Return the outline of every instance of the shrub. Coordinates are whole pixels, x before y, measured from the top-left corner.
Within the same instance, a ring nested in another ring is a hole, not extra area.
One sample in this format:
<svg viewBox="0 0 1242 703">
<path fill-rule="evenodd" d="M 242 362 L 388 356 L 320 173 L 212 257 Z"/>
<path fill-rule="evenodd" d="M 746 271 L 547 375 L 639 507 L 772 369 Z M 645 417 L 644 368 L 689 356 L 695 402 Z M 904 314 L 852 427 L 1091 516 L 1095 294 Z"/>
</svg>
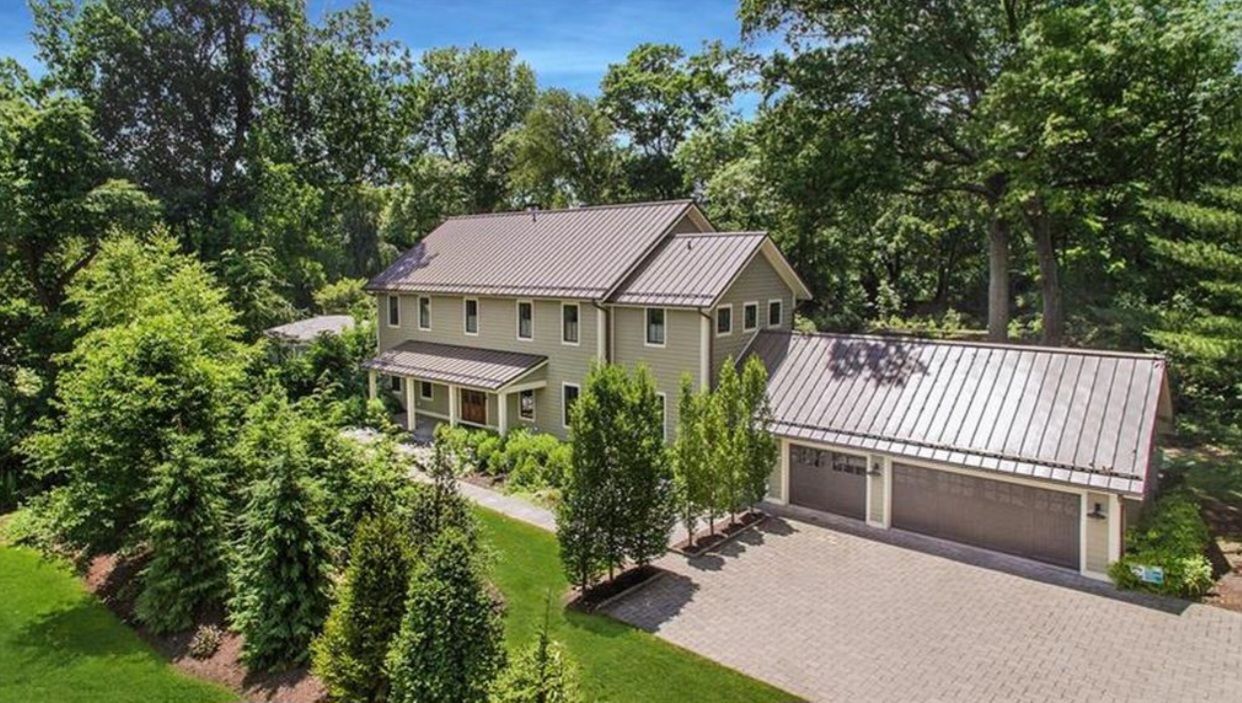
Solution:
<svg viewBox="0 0 1242 703">
<path fill-rule="evenodd" d="M 142 588 L 135 605 L 135 612 L 138 618 L 155 632 L 160 633 L 185 629 L 193 623 L 195 613 L 202 607 L 217 602 L 226 593 L 225 537 L 223 519 L 224 480 L 217 463 L 194 455 L 193 440 L 173 441 L 173 456 L 155 468 L 149 500 L 150 510 L 141 523 L 152 557 L 141 573 Z"/>
<path fill-rule="evenodd" d="M 388 514 L 365 518 L 358 526 L 350 551 L 350 565 L 339 588 L 339 597 L 326 622 L 324 631 L 312 647 L 314 671 L 334 700 L 382 700 L 389 686 L 384 666 L 385 657 L 404 615 L 407 585 L 413 560 L 404 529 L 395 516 Z"/>
<path fill-rule="evenodd" d="M 494 476 L 506 472 L 505 453 L 506 440 L 498 435 L 483 431 L 471 432 L 475 469 L 483 473 Z"/>
<path fill-rule="evenodd" d="M 523 652 L 506 668 L 497 681 L 490 699 L 492 703 L 575 703 L 582 700 L 579 690 L 576 669 L 559 643 L 550 640 L 545 622 L 536 642 Z"/>
<path fill-rule="evenodd" d="M 1204 594 L 1212 584 L 1211 566 L 1205 554 L 1210 538 L 1208 529 L 1199 512 L 1198 505 L 1190 494 L 1183 490 L 1174 490 L 1159 498 L 1137 525 L 1126 534 L 1127 551 L 1124 557 L 1110 566 L 1110 575 L 1119 588 L 1151 591 L 1168 595 L 1192 597 Z M 1131 570 L 1139 565 L 1161 567 L 1164 572 L 1164 583 L 1158 585 L 1144 582 Z"/>
<path fill-rule="evenodd" d="M 188 646 L 188 654 L 195 659 L 207 659 L 214 655 L 221 645 L 224 634 L 222 629 L 218 625 L 202 625 L 196 630 Z"/>
<path fill-rule="evenodd" d="M 512 432 L 505 439 L 503 463 L 508 472 L 508 482 L 511 487 L 536 491 L 551 487 L 556 488 L 561 486 L 572 461 L 570 446 L 551 435 L 519 429 Z"/>
<path fill-rule="evenodd" d="M 439 535 L 424 561 L 416 566 L 410 580 L 405 616 L 388 656 L 388 670 L 392 680 L 391 700 L 397 703 L 468 703 L 485 700 L 493 679 L 504 664 L 503 627 L 500 615 L 489 594 L 473 547 L 464 535 L 450 528 Z"/>
<path fill-rule="evenodd" d="M 77 513 L 71 510 L 68 504 L 67 487 L 57 487 L 32 498 L 20 509 L 14 512 L 4 527 L 4 538 L 12 544 L 33 548 L 47 555 L 58 553 L 63 543 L 64 527 L 65 523 L 78 517 Z"/>
</svg>

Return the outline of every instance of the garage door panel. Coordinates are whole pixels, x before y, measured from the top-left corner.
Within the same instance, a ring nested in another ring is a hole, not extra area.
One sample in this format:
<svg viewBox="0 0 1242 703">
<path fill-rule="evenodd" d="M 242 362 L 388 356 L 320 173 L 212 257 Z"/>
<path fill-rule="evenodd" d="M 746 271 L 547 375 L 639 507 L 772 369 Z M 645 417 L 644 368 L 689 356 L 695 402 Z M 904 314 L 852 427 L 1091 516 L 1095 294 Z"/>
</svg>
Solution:
<svg viewBox="0 0 1242 703">
<path fill-rule="evenodd" d="M 865 520 L 866 480 L 866 458 L 833 452 L 795 444 L 790 446 L 790 502 L 797 505 Z"/>
<path fill-rule="evenodd" d="M 893 464 L 892 523 L 894 527 L 1074 568 L 1079 566 L 1080 497 L 1075 494 L 902 464 Z"/>
</svg>

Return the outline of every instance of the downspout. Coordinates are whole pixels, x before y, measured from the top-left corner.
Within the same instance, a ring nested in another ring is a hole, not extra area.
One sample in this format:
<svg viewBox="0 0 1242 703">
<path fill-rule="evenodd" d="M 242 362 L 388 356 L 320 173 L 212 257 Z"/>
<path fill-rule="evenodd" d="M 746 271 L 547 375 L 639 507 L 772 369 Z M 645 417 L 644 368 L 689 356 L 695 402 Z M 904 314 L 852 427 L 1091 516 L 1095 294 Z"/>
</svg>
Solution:
<svg viewBox="0 0 1242 703">
<path fill-rule="evenodd" d="M 708 332 L 704 341 L 706 348 L 706 356 L 705 354 L 706 368 L 705 372 L 707 380 L 706 388 L 711 388 L 713 377 L 713 370 L 711 367 L 713 357 L 714 331 L 714 322 L 711 315 L 701 307 L 696 309 L 702 317 L 707 321 L 707 328 Z"/>
</svg>

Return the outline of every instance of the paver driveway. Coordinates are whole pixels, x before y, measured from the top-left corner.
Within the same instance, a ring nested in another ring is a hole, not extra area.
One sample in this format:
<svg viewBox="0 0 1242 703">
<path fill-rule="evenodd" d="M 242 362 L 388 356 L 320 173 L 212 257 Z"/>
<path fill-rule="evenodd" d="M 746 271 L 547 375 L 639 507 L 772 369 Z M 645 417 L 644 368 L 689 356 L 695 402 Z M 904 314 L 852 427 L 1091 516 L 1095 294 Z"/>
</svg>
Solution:
<svg viewBox="0 0 1242 703">
<path fill-rule="evenodd" d="M 1119 700 L 1242 701 L 1242 615 L 1207 606 L 1124 595 L 1071 573 L 905 533 L 874 530 L 846 521 L 807 522 L 776 518 L 713 555 L 691 560 L 671 554 L 659 564 L 672 572 L 609 607 L 611 614 L 684 647 L 815 701 Z"/>
</svg>

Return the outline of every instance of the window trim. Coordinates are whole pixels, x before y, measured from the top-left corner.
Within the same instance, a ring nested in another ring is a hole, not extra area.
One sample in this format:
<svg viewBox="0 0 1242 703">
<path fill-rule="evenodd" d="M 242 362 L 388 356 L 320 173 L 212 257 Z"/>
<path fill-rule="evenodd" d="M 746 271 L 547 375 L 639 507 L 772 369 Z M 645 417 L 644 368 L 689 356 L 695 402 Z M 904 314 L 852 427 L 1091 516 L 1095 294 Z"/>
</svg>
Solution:
<svg viewBox="0 0 1242 703">
<path fill-rule="evenodd" d="M 469 336 L 478 336 L 481 326 L 481 306 L 478 297 L 464 297 L 462 310 L 463 314 L 462 323 L 463 334 Z M 475 329 L 472 333 L 468 327 L 468 307 L 472 301 L 475 306 Z"/>
<path fill-rule="evenodd" d="M 417 318 L 417 323 L 419 331 L 430 331 L 432 328 L 432 300 L 430 296 L 420 295 L 416 297 L 418 301 Z M 427 322 L 426 326 L 423 325 L 422 314 L 422 302 L 426 300 L 427 308 Z"/>
<path fill-rule="evenodd" d="M 715 337 L 723 337 L 730 336 L 733 331 L 733 303 L 718 305 L 714 311 L 713 316 L 713 327 L 715 331 Z M 729 326 L 728 331 L 720 332 L 720 313 L 727 309 L 729 312 Z"/>
<path fill-rule="evenodd" d="M 570 429 L 571 424 L 569 416 L 569 405 L 567 401 L 567 389 L 571 387 L 575 389 L 577 393 L 577 398 L 580 398 L 581 392 L 581 385 L 569 382 L 562 382 L 561 404 L 562 406 L 561 421 L 563 429 Z"/>
<path fill-rule="evenodd" d="M 419 398 L 423 400 L 434 400 L 434 385 L 429 381 L 420 381 Z"/>
<path fill-rule="evenodd" d="M 400 392 L 403 390 L 401 377 L 396 375 L 391 375 L 389 378 L 389 389 L 393 392 Z"/>
<path fill-rule="evenodd" d="M 748 332 L 753 331 L 759 328 L 758 307 L 758 301 L 750 301 L 743 304 L 743 332 Z M 748 327 L 746 323 L 746 312 L 748 308 L 753 308 L 755 311 L 754 325 Z"/>
<path fill-rule="evenodd" d="M 395 294 L 386 294 L 386 301 L 387 308 L 386 313 L 386 320 L 388 328 L 399 328 L 401 315 L 400 312 L 400 296 Z M 393 316 L 394 310 L 396 313 L 396 322 L 393 321 Z M 394 309 L 394 300 L 396 304 Z"/>
<path fill-rule="evenodd" d="M 515 301 L 515 336 L 518 341 L 527 342 L 535 341 L 535 308 L 534 301 L 529 299 L 519 299 Z M 523 337 L 521 334 L 521 308 L 523 304 L 530 305 L 530 337 Z"/>
<path fill-rule="evenodd" d="M 767 322 L 766 322 L 765 327 L 780 327 L 783 323 L 783 299 L 778 298 L 768 300 Z M 778 307 L 778 319 L 774 324 L 771 320 L 771 307 L 774 302 Z"/>
<path fill-rule="evenodd" d="M 535 401 L 535 389 L 528 389 L 518 392 L 518 417 L 520 421 L 535 423 L 537 420 L 537 405 Z M 532 401 L 531 405 L 532 409 L 530 417 L 524 416 L 522 412 L 522 395 L 530 394 Z"/>
<path fill-rule="evenodd" d="M 661 420 L 662 438 L 666 443 L 668 440 L 668 414 L 667 393 L 658 390 L 655 395 L 660 399 L 661 405 Z"/>
<path fill-rule="evenodd" d="M 569 346 L 580 346 L 582 334 L 582 324 L 581 305 L 577 302 L 570 302 L 562 301 L 560 305 L 562 334 L 561 337 L 561 344 Z M 576 325 L 577 340 L 573 341 L 568 341 L 565 337 L 565 308 L 572 307 L 577 310 Z"/>
<path fill-rule="evenodd" d="M 666 348 L 668 341 L 668 313 L 666 308 L 662 307 L 643 307 L 643 314 L 644 336 L 644 346 L 652 348 Z M 657 344 L 650 341 L 650 324 L 649 315 L 652 310 L 660 310 L 662 318 L 661 321 L 661 326 L 663 333 L 663 340 Z"/>
</svg>

